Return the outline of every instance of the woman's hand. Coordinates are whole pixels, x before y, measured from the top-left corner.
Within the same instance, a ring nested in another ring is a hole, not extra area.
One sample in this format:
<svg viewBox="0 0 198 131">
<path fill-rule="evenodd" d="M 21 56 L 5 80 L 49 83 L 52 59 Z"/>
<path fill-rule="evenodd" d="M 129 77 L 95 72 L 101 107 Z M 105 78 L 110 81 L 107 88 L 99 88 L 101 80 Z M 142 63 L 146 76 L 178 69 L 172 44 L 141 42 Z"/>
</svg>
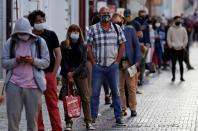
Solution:
<svg viewBox="0 0 198 131">
<path fill-rule="evenodd" d="M 22 56 L 17 56 L 16 58 L 16 62 L 19 63 L 24 63 L 24 58 L 20 57 Z"/>
<path fill-rule="evenodd" d="M 73 78 L 74 74 L 73 72 L 69 72 L 68 71 L 67 76 L 68 79 Z"/>
<path fill-rule="evenodd" d="M 29 64 L 33 64 L 33 58 L 30 56 L 26 56 L 24 60 L 24 62 Z"/>
<path fill-rule="evenodd" d="M 69 77 L 68 82 L 74 83 L 74 81 L 73 77 L 71 78 L 70 79 Z"/>
</svg>

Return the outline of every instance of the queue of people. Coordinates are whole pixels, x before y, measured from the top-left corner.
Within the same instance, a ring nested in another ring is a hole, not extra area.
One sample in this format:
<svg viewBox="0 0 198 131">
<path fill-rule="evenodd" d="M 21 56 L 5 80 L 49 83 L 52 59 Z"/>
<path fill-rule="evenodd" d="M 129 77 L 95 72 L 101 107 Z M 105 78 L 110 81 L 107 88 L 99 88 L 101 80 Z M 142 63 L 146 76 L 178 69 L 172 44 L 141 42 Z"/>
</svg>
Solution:
<svg viewBox="0 0 198 131">
<path fill-rule="evenodd" d="M 176 15 L 171 23 L 165 23 L 159 19 L 153 17 L 149 17 L 144 10 L 140 10 L 136 19 L 132 14 L 130 9 L 125 9 L 124 16 L 118 13 L 111 15 L 108 7 L 102 7 L 95 18 L 87 33 L 86 41 L 80 27 L 74 24 L 70 25 L 67 31 L 65 39 L 60 44 L 55 32 L 45 28 L 46 17 L 44 12 L 37 10 L 30 13 L 27 18 L 21 18 L 17 21 L 13 32 L 11 36 L 3 46 L 2 65 L 6 70 L 7 74 L 4 86 L 5 87 L 8 122 L 8 131 L 19 131 L 19 126 L 23 105 L 25 108 L 28 131 L 45 131 L 43 122 L 41 97 L 43 93 L 45 98 L 51 124 L 52 131 L 62 131 L 63 127 L 60 113 L 58 105 L 58 100 L 68 95 L 69 82 L 75 84 L 79 95 L 81 99 L 86 129 L 91 130 L 95 130 L 94 123 L 97 123 L 99 107 L 101 87 L 104 86 L 105 92 L 105 104 L 111 104 L 114 110 L 115 121 L 118 126 L 126 126 L 123 117 L 127 115 L 127 106 L 130 110 L 130 116 L 134 117 L 138 115 L 137 106 L 137 98 L 138 86 L 144 85 L 144 78 L 146 69 L 151 73 L 162 70 L 162 67 L 165 68 L 172 62 L 172 77 L 171 81 L 174 82 L 176 77 L 175 71 L 177 59 L 179 61 L 180 69 L 180 80 L 184 82 L 183 67 L 183 62 L 187 55 L 187 69 L 193 69 L 189 61 L 189 51 L 186 53 L 189 38 L 186 30 L 182 25 L 182 18 Z M 60 74 L 62 77 L 62 83 L 61 92 L 59 96 L 57 94 L 56 74 L 60 66 L 61 68 Z M 73 122 L 72 118 L 67 115 L 67 110 L 64 110 L 65 126 L 67 127 L 63 130 L 71 131 Z M 0 103 L 2 103 L 4 97 L 0 97 Z M 112 98 L 112 104 L 110 101 L 110 95 Z"/>
</svg>

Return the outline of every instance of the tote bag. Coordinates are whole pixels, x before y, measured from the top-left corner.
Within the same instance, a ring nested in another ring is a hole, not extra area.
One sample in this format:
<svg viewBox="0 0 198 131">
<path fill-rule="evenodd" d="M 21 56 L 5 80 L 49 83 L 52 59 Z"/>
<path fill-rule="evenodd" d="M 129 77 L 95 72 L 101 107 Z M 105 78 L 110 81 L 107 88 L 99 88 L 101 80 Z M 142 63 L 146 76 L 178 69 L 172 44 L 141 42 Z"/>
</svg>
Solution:
<svg viewBox="0 0 198 131">
<path fill-rule="evenodd" d="M 66 115 L 71 118 L 75 118 L 80 117 L 81 111 L 81 103 L 80 96 L 76 95 L 75 95 L 74 91 L 74 87 L 75 87 L 73 83 L 71 87 L 69 83 L 68 86 L 68 95 L 66 96 L 64 96 L 63 101 L 63 103 L 65 114 Z"/>
</svg>

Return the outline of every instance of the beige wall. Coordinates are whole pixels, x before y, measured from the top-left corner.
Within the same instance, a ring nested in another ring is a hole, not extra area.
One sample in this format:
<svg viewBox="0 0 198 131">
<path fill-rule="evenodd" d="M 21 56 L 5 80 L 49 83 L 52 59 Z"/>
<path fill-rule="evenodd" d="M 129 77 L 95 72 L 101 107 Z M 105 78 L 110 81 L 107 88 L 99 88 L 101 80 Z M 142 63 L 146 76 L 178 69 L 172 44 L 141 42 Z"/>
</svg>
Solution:
<svg viewBox="0 0 198 131">
<path fill-rule="evenodd" d="M 176 15 L 181 15 L 179 14 L 183 13 L 184 7 L 184 1 L 186 0 L 163 0 L 163 2 L 161 6 L 159 6 L 153 7 L 152 12 L 153 10 L 152 14 L 160 16 L 160 15 L 164 14 L 168 17 L 172 17 Z"/>
<path fill-rule="evenodd" d="M 184 0 L 175 0 L 175 3 L 173 7 L 174 7 L 174 14 L 177 15 L 181 15 L 182 12 L 183 14 L 184 6 Z"/>
<path fill-rule="evenodd" d="M 3 42 L 4 44 L 6 40 L 6 0 L 0 0 L 0 48 L 1 50 L 3 46 Z M 0 80 L 4 79 L 3 78 L 3 70 L 1 66 L 1 60 L 0 63 Z M 0 58 L 1 56 L 1 51 L 0 53 Z M 1 82 L 0 85 L 1 87 Z"/>
<path fill-rule="evenodd" d="M 146 0 L 127 0 L 127 8 L 129 8 L 133 14 L 137 14 L 140 9 L 144 9 L 147 10 L 147 8 L 145 6 Z"/>
</svg>

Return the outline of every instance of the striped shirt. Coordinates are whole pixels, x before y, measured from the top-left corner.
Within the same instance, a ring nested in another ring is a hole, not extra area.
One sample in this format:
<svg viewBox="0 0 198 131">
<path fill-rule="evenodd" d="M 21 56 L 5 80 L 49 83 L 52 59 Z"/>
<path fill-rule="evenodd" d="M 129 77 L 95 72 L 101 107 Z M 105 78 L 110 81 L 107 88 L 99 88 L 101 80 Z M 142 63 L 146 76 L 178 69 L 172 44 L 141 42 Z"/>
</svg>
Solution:
<svg viewBox="0 0 198 131">
<path fill-rule="evenodd" d="M 97 23 L 97 24 L 91 26 L 89 29 L 87 36 L 87 44 L 91 45 L 92 47 L 92 52 L 96 60 L 96 63 L 103 66 L 109 66 L 115 61 L 118 54 L 118 48 L 119 44 L 121 44 L 126 41 L 124 34 L 122 30 L 119 25 L 116 25 L 118 32 L 119 35 L 117 35 L 117 33 L 112 23 L 111 22 L 111 26 L 108 31 L 106 31 L 102 28 L 101 23 Z"/>
</svg>

